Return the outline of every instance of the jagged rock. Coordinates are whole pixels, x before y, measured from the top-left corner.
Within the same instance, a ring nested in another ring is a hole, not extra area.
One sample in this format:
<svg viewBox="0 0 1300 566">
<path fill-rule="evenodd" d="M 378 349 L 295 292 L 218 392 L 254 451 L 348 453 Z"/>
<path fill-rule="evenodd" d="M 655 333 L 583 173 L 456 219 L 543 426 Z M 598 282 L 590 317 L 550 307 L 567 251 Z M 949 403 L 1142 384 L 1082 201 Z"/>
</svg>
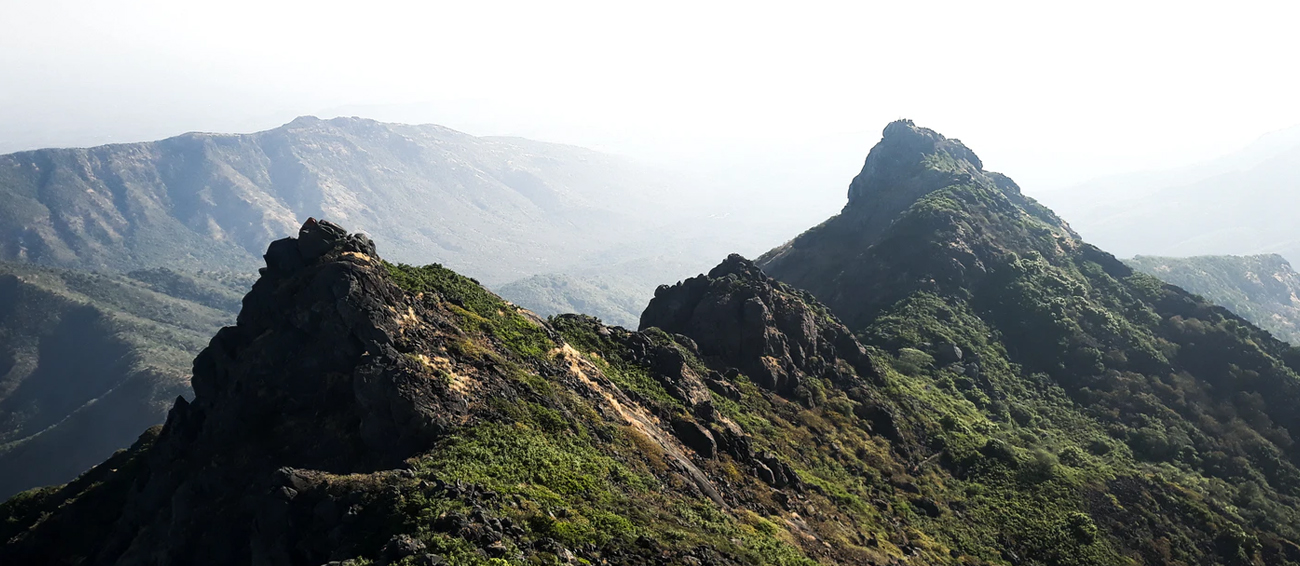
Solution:
<svg viewBox="0 0 1300 566">
<path fill-rule="evenodd" d="M 749 461 L 752 457 L 752 438 L 736 423 L 724 417 L 718 417 L 708 425 L 711 433 L 721 451 L 730 455 L 740 461 Z"/>
<path fill-rule="evenodd" d="M 760 479 L 777 489 L 788 487 L 798 488 L 801 483 L 796 472 L 787 463 L 782 461 L 774 453 L 766 452 L 756 456 L 755 459 Z"/>
<path fill-rule="evenodd" d="M 271 243 L 264 257 L 267 267 L 264 269 L 268 272 L 282 273 L 295 271 L 305 266 L 305 260 L 295 240 L 291 238 L 285 238 Z"/>
<path fill-rule="evenodd" d="M 948 343 L 937 344 L 935 358 L 938 363 L 944 365 L 956 363 L 960 362 L 963 358 L 963 352 L 961 348 L 954 344 Z"/>
<path fill-rule="evenodd" d="M 450 512 L 440 515 L 434 523 L 434 528 L 442 532 L 457 532 L 467 527 L 471 524 L 468 518 L 463 514 L 456 512 Z"/>
<path fill-rule="evenodd" d="M 397 319 L 380 313 L 407 302 L 374 258 L 356 253 L 356 241 L 339 235 L 341 229 L 329 223 L 308 221 L 303 227 L 299 239 L 340 244 L 325 253 L 308 245 L 314 255 L 294 270 L 272 269 L 256 283 L 244 302 L 238 326 L 223 328 L 195 361 L 193 383 L 197 398 L 191 406 L 177 406 L 177 434 L 201 434 L 211 437 L 240 438 L 254 433 L 254 428 L 271 417 L 297 424 L 294 413 L 319 410 L 302 400 L 313 399 L 337 405 L 352 400 L 348 406 L 340 406 L 334 417 L 360 422 L 359 436 L 370 450 L 389 455 L 395 463 L 441 432 L 446 418 L 456 410 L 443 404 L 434 382 L 411 388 L 412 361 L 397 352 L 393 338 L 403 334 Z M 331 447 L 327 439 L 316 438 L 296 446 L 313 452 L 313 458 L 324 460 L 345 458 L 352 448 Z M 189 430 L 180 422 L 201 421 L 201 430 Z M 323 380 L 293 379 L 301 375 L 323 376 Z M 306 426 L 310 420 L 304 415 L 301 424 Z M 256 402 L 248 402 L 254 391 Z"/>
<path fill-rule="evenodd" d="M 426 546 L 424 543 L 407 534 L 403 534 L 394 537 L 387 543 L 381 551 L 382 559 L 388 563 L 393 563 L 410 556 L 415 556 L 422 553 Z"/>
<path fill-rule="evenodd" d="M 756 477 L 768 485 L 776 486 L 778 480 L 773 470 L 761 461 L 755 461 L 754 465 L 756 473 Z"/>
<path fill-rule="evenodd" d="M 683 354 L 674 348 L 663 346 L 652 346 L 647 355 L 655 375 L 672 395 L 685 403 L 692 409 L 703 406 L 711 406 L 712 399 L 709 390 L 702 377 L 688 365 Z"/>
<path fill-rule="evenodd" d="M 877 375 L 864 349 L 850 333 L 809 296 L 787 287 L 769 278 L 751 262 L 733 254 L 707 275 L 689 279 L 672 287 L 661 286 L 642 316 L 640 328 L 655 327 L 690 337 L 704 356 L 717 358 L 724 364 L 741 369 L 764 388 L 786 395 L 794 393 L 804 376 L 811 375 L 849 384 L 859 378 Z M 833 363 L 837 358 L 849 362 L 852 373 Z"/>
<path fill-rule="evenodd" d="M 717 451 L 717 443 L 710 431 L 693 420 L 679 418 L 672 422 L 673 429 L 679 439 L 687 446 L 694 450 L 702 457 L 708 459 L 715 458 Z"/>
<path fill-rule="evenodd" d="M 942 510 L 936 501 L 929 497 L 922 497 L 911 502 L 912 504 L 923 511 L 927 515 L 931 517 L 940 517 L 942 514 Z"/>
</svg>

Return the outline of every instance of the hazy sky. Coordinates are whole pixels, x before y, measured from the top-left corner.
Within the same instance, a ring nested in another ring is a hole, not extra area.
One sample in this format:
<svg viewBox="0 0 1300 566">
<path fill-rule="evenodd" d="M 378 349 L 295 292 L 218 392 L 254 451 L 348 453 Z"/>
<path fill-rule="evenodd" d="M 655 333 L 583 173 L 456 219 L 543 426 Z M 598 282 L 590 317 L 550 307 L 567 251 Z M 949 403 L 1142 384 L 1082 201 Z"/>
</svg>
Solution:
<svg viewBox="0 0 1300 566">
<path fill-rule="evenodd" d="M 244 131 L 272 127 L 299 114 L 353 113 L 394 120 L 436 122 L 477 134 L 512 134 L 655 158 L 769 157 L 802 163 L 803 156 L 838 164 L 851 176 L 887 121 L 904 116 L 967 142 L 991 168 L 1009 173 L 1028 189 L 1057 186 L 1112 172 L 1177 165 L 1227 152 L 1262 134 L 1300 123 L 1299 3 L 1293 2 L 1007 2 L 640 2 L 343 2 L 119 0 L 0 0 L 0 150 L 156 138 L 191 130 Z"/>
</svg>

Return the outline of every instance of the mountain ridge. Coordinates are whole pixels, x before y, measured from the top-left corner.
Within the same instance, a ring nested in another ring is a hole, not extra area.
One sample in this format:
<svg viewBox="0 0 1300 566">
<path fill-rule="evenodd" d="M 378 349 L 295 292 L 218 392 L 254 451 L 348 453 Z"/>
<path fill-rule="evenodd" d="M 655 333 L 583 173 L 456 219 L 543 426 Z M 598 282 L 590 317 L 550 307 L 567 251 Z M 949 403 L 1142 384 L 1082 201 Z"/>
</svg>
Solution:
<svg viewBox="0 0 1300 566">
<path fill-rule="evenodd" d="M 70 149 L 45 149 L 0 156 L 0 187 L 12 201 L 5 218 L 15 231 L 0 235 L 4 257 L 58 266 L 126 270 L 171 264 L 196 269 L 214 266 L 253 266 L 264 242 L 295 230 L 297 218 L 327 215 L 348 220 L 398 245 L 394 259 L 437 260 L 474 272 L 493 284 L 565 265 L 558 248 L 571 246 L 573 255 L 594 252 L 606 245 L 616 225 L 632 232 L 648 226 L 650 215 L 664 208 L 654 202 L 670 191 L 671 176 L 642 168 L 627 160 L 571 146 L 472 136 L 436 125 L 410 126 L 353 118 L 318 119 L 304 116 L 276 129 L 250 134 L 189 133 L 159 141 Z M 519 257 L 514 272 L 501 272 L 477 256 Z M 481 211 L 489 199 L 495 215 L 510 218 L 503 222 Z M 522 256 L 508 247 L 536 241 Z M 429 213 L 444 223 L 435 231 L 429 231 Z M 616 209 L 647 210 L 641 215 L 615 214 Z M 539 220 L 552 214 L 564 230 Z M 527 222 L 528 239 L 512 233 Z M 539 253 L 550 255 L 550 263 L 531 257 Z M 616 181 L 621 176 L 642 181 Z"/>
<path fill-rule="evenodd" d="M 815 564 L 1287 565 L 1300 563 L 1300 453 L 1292 439 L 1300 433 L 1300 352 L 1221 307 L 1132 269 L 1081 239 L 1056 215 L 1024 196 L 1009 178 L 982 170 L 965 146 L 907 122 L 897 122 L 868 158 L 881 190 L 860 192 L 840 214 L 755 262 L 731 255 L 709 273 L 657 289 L 635 332 L 576 314 L 541 319 L 441 265 L 416 267 L 380 261 L 370 240 L 327 222 L 308 221 L 295 238 L 276 241 L 234 327 L 221 330 L 195 364 L 195 401 L 177 400 L 166 425 L 69 485 L 25 492 L 0 506 L 0 559 L 127 564 L 186 559 L 197 562 L 440 564 L 560 563 Z"/>
<path fill-rule="evenodd" d="M 1289 439 L 1300 423 L 1286 407 L 1300 396 L 1296 351 L 1228 311 L 1133 270 L 1109 254 L 1083 241 L 1059 217 L 1021 194 L 1007 178 L 987 173 L 956 178 L 951 171 L 978 171 L 977 161 L 951 164 L 952 153 L 936 150 L 904 164 L 927 172 L 911 179 L 931 180 L 902 212 L 888 218 L 883 234 L 864 239 L 850 227 L 873 212 L 851 204 L 840 214 L 758 260 L 760 265 L 778 280 L 810 290 L 867 342 L 892 352 L 894 366 L 970 402 L 989 419 L 1031 430 L 1039 451 L 1070 442 L 1097 455 L 1098 435 L 1124 442 L 1133 459 L 1111 461 L 1115 474 L 1139 476 L 1152 464 L 1187 480 L 1178 488 L 1205 500 L 1244 502 L 1254 525 L 1269 525 L 1257 537 L 1276 541 L 1266 551 L 1270 561 L 1293 560 L 1295 535 L 1289 504 L 1268 501 L 1293 501 L 1300 456 Z M 1242 554 L 1214 558 L 1219 520 L 1203 522 L 1184 515 L 1175 521 L 1146 521 L 1141 536 L 1112 529 L 1115 540 L 1150 564 L 1181 560 L 1191 563 L 1253 562 L 1261 548 L 1236 547 Z M 1244 482 L 1262 491 L 1242 496 L 1225 495 Z M 1150 486 L 1115 497 L 1157 497 Z M 1160 548 L 1161 540 L 1177 542 L 1181 551 L 1171 554 Z M 1027 519 L 1017 527 L 1003 522 L 1004 529 L 1034 529 Z M 1095 506 L 1087 511 L 1096 520 L 1108 514 Z M 1228 469 L 1220 463 L 1235 457 L 1242 466 Z M 907 124 L 921 137 L 937 140 L 926 131 Z M 970 363 L 960 353 L 978 354 Z M 1118 482 L 1099 491 L 1119 490 Z"/>
</svg>

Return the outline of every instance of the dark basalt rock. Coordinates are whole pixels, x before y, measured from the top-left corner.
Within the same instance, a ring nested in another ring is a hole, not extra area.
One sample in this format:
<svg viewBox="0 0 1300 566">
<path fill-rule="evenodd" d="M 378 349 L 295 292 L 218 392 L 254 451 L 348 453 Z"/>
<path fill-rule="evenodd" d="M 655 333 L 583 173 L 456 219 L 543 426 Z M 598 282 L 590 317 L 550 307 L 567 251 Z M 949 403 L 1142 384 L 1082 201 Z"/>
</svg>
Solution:
<svg viewBox="0 0 1300 566">
<path fill-rule="evenodd" d="M 805 376 L 814 376 L 845 384 L 878 375 L 864 349 L 849 331 L 808 295 L 770 279 L 750 261 L 734 253 L 707 275 L 689 279 L 674 286 L 661 286 L 641 317 L 641 329 L 655 327 L 691 338 L 702 354 L 743 371 L 764 388 L 786 395 L 794 395 Z M 848 368 L 835 364 L 836 358 L 848 362 Z"/>
<path fill-rule="evenodd" d="M 703 458 L 711 459 L 717 456 L 717 443 L 710 431 L 694 420 L 682 419 L 673 420 L 672 427 L 677 437 L 687 446 L 694 450 Z"/>
<path fill-rule="evenodd" d="M 963 358 L 963 351 L 959 346 L 949 343 L 937 344 L 935 355 L 936 362 L 944 365 L 956 363 L 960 362 Z"/>
<path fill-rule="evenodd" d="M 402 351 L 436 348 L 435 332 L 457 332 L 449 316 L 412 299 L 393 284 L 368 237 L 350 234 L 331 222 L 308 220 L 297 238 L 273 242 L 266 253 L 267 267 L 245 299 L 236 326 L 221 329 L 193 364 L 194 401 L 178 398 L 161 430 L 147 434 L 133 450 L 143 467 L 111 531 L 98 537 L 92 563 L 188 563 L 193 564 L 302 563 L 308 555 L 318 563 L 344 558 L 356 542 L 372 536 L 378 527 L 360 500 L 327 491 L 311 474 L 371 473 L 400 466 L 404 459 L 427 447 L 465 412 L 465 405 L 443 380 L 426 379 L 423 366 Z M 93 524 L 94 506 L 74 506 L 61 512 L 61 522 Z M 41 549 L 42 563 L 66 562 L 43 545 L 39 528 L 23 540 Z M 304 552 L 295 548 L 332 548 L 337 558 Z M 22 543 L 5 548 L 8 557 L 25 557 Z M 401 557 L 416 556 L 419 551 L 399 545 L 393 550 Z M 399 312 L 422 324 L 404 323 Z"/>
</svg>

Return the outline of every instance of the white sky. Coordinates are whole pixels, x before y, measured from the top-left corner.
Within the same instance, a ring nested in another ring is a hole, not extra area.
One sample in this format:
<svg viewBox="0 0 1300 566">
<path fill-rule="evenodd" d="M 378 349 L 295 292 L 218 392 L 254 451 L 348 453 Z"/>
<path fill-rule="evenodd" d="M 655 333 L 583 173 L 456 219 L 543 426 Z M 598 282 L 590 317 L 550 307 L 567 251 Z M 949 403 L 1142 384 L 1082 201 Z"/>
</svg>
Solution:
<svg viewBox="0 0 1300 566">
<path fill-rule="evenodd" d="M 1173 166 L 1226 153 L 1269 131 L 1300 124 L 1300 2 L 904 2 L 559 2 L 515 1 L 410 2 L 99 0 L 0 0 L 0 150 L 158 138 L 191 130 L 244 131 L 273 127 L 299 114 L 329 115 L 331 109 L 394 120 L 435 122 L 477 134 L 512 134 L 653 158 L 745 158 L 843 163 L 842 190 L 887 121 L 904 116 L 967 142 L 992 169 L 1006 172 L 1032 192 L 1119 171 Z"/>
</svg>

